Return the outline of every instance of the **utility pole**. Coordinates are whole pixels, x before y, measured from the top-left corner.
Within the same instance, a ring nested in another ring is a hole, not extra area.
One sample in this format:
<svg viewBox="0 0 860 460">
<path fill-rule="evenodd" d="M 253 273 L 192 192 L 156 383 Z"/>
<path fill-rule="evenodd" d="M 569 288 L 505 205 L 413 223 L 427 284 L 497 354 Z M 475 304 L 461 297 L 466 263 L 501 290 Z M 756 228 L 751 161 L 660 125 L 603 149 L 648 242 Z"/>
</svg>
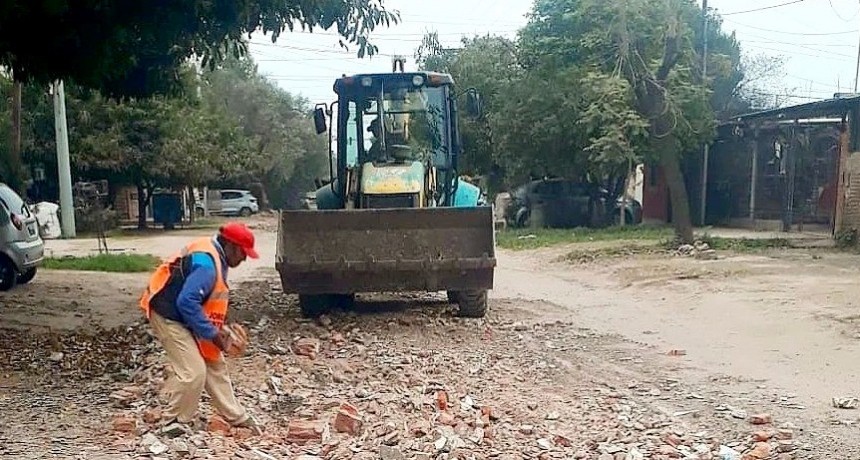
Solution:
<svg viewBox="0 0 860 460">
<path fill-rule="evenodd" d="M 858 42 L 858 52 L 855 70 L 854 93 L 856 94 L 858 90 L 858 78 L 860 78 L 860 42 Z"/>
<path fill-rule="evenodd" d="M 55 126 L 58 166 L 61 222 L 62 238 L 76 238 L 75 213 L 73 201 L 67 126 L 63 80 L 56 80 L 53 85 L 53 97 L 55 116 Z"/>
<path fill-rule="evenodd" d="M 22 163 L 21 156 L 21 122 L 22 100 L 22 82 L 15 80 L 13 81 L 12 96 L 11 121 L 12 125 L 10 157 L 10 166 L 9 170 L 10 176 L 10 186 L 18 193 L 26 197 L 24 188 L 21 167 Z"/>
<path fill-rule="evenodd" d="M 709 142 L 705 141 L 703 148 L 702 171 L 700 199 L 700 225 L 705 226 L 707 193 L 709 150 Z M 702 84 L 706 86 L 707 82 L 708 39 L 708 0 L 703 0 L 702 9 L 703 7 L 703 40 L 702 63 Z"/>
</svg>

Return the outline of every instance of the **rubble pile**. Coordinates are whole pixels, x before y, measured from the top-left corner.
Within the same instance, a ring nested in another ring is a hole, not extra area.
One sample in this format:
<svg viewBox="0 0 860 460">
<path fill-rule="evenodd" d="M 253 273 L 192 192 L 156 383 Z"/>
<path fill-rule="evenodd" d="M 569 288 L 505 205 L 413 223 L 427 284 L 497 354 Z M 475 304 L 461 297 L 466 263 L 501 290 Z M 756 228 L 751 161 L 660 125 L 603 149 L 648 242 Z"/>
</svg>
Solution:
<svg viewBox="0 0 860 460">
<path fill-rule="evenodd" d="M 673 253 L 675 256 L 691 257 L 701 260 L 716 260 L 718 257 L 716 250 L 710 248 L 710 246 L 706 243 L 701 241 L 697 241 L 693 244 L 684 244 L 678 247 Z"/>
<path fill-rule="evenodd" d="M 534 327 L 493 318 L 488 321 L 460 320 L 436 309 L 377 315 L 340 314 L 313 322 L 294 319 L 280 311 L 260 308 L 255 321 L 248 324 L 252 339 L 246 356 L 231 363 L 238 396 L 266 427 L 263 435 L 254 437 L 249 430 L 232 429 L 211 413 L 197 432 L 171 436 L 160 433 L 153 401 L 138 396 L 148 384 L 140 380 L 120 392 L 127 397 L 124 409 L 115 411 L 112 430 L 117 447 L 140 458 L 350 459 L 477 459 L 506 458 L 627 460 L 632 459 L 722 459 L 734 452 L 743 460 L 790 458 L 788 434 L 774 428 L 772 437 L 766 426 L 750 425 L 750 439 L 722 443 L 717 432 L 688 430 L 667 414 L 647 404 L 636 387 L 614 388 L 586 370 L 574 371 L 560 364 L 556 355 L 580 348 L 573 339 L 587 335 L 567 323 Z M 154 365 L 138 377 L 159 382 L 163 377 Z M 275 305 L 286 304 L 277 291 L 257 292 L 261 299 L 281 298 Z M 249 316 L 249 309 L 254 302 L 241 303 Z"/>
<path fill-rule="evenodd" d="M 131 377 L 134 372 L 140 368 L 146 356 L 153 350 L 155 345 L 145 323 L 139 322 L 133 325 L 109 329 L 96 328 L 86 331 L 41 333 L 36 331 L 8 329 L 2 331 L 0 343 L 4 350 L 0 355 L 0 368 L 18 371 L 52 380 L 88 380 L 110 376 L 123 379 Z"/>
<path fill-rule="evenodd" d="M 77 362 L 86 364 L 76 377 L 102 372 L 114 375 L 114 379 L 90 382 L 88 415 L 93 424 L 86 438 L 77 441 L 129 458 L 160 460 L 177 458 L 430 460 L 477 459 L 566 459 L 623 460 L 654 459 L 742 460 L 791 459 L 795 446 L 792 432 L 763 414 L 748 415 L 746 438 L 722 439 L 724 430 L 692 428 L 650 402 L 656 397 L 683 391 L 670 381 L 659 385 L 625 383 L 604 364 L 581 358 L 597 335 L 566 323 L 531 325 L 507 320 L 495 311 L 485 320 L 461 320 L 443 308 L 428 307 L 377 314 L 338 313 L 312 321 L 298 319 L 294 301 L 266 283 L 255 283 L 235 292 L 235 316 L 251 333 L 246 356 L 229 360 L 237 396 L 265 427 L 262 435 L 231 427 L 213 413 L 205 399 L 200 420 L 193 431 L 161 427 L 161 391 L 168 371 L 160 348 L 149 338 L 145 326 L 104 332 L 99 336 L 61 336 L 62 351 L 35 351 L 50 339 L 42 338 L 14 353 L 10 363 L 21 363 L 29 353 L 37 359 L 32 366 L 72 373 Z M 63 352 L 61 360 L 51 360 L 51 353 Z M 106 361 L 102 367 L 86 363 Z"/>
</svg>

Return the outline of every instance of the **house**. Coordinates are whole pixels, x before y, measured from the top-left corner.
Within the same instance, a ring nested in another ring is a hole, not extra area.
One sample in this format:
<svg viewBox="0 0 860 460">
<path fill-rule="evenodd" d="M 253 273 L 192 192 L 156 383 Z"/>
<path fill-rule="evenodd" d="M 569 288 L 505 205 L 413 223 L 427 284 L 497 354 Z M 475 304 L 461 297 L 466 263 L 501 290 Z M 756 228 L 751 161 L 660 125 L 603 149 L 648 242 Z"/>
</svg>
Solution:
<svg viewBox="0 0 860 460">
<path fill-rule="evenodd" d="M 725 121 L 718 128 L 718 135 L 709 148 L 706 170 L 702 151 L 685 157 L 682 168 L 690 200 L 691 215 L 695 224 L 701 224 L 785 231 L 805 231 L 816 230 L 833 234 L 841 230 L 860 227 L 860 96 L 853 95 L 777 109 L 746 114 Z M 671 207 L 664 175 L 659 167 L 646 167 L 643 191 L 643 217 L 646 221 L 671 222 Z"/>
</svg>

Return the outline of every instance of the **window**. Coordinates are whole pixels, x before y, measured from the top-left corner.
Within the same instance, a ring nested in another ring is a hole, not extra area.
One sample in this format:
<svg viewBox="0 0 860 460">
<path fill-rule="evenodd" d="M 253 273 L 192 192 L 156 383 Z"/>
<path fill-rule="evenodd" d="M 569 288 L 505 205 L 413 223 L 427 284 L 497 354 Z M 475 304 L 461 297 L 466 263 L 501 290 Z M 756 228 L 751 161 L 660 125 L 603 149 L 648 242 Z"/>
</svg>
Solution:
<svg viewBox="0 0 860 460">
<path fill-rule="evenodd" d="M 353 167 L 358 164 L 359 150 L 358 120 L 356 103 L 353 101 L 348 102 L 348 116 L 346 126 L 346 161 L 348 167 Z"/>
<path fill-rule="evenodd" d="M 392 82 L 385 87 L 382 94 L 373 94 L 371 90 L 359 94 L 357 101 L 349 101 L 346 147 L 348 161 L 357 156 L 359 162 L 399 159 L 415 161 L 431 160 L 434 166 L 444 169 L 450 166 L 449 138 L 445 92 L 444 88 L 428 88 L 411 86 L 411 82 Z M 362 139 L 359 152 L 352 150 L 354 144 L 359 149 L 358 139 Z M 356 114 L 356 102 L 361 110 Z"/>
<path fill-rule="evenodd" d="M 0 185 L 0 204 L 7 212 L 26 216 L 30 218 L 30 213 L 26 204 L 17 193 L 7 186 L 3 185 Z"/>
</svg>

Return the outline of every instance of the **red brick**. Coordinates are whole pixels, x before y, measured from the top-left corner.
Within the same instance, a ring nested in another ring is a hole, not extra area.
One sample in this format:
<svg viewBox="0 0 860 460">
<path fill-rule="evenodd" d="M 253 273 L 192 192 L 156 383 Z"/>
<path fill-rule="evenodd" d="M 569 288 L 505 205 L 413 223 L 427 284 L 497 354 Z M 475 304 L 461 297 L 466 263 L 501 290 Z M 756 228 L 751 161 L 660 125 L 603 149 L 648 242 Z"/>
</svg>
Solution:
<svg viewBox="0 0 860 460">
<path fill-rule="evenodd" d="M 773 433 L 770 431 L 760 431 L 753 434 L 753 440 L 757 442 L 763 442 L 768 441 L 773 437 Z"/>
<path fill-rule="evenodd" d="M 361 430 L 362 424 L 362 420 L 356 407 L 348 403 L 343 403 L 335 416 L 333 424 L 335 431 L 347 433 L 353 435 L 357 435 Z"/>
<path fill-rule="evenodd" d="M 682 443 L 682 439 L 680 437 L 673 433 L 668 433 L 663 436 L 663 441 L 667 444 L 673 447 L 676 447 Z"/>
<path fill-rule="evenodd" d="M 318 340 L 313 338 L 300 338 L 294 342 L 293 346 L 293 350 L 295 354 L 308 357 L 311 359 L 315 359 L 320 349 L 320 345 Z"/>
<path fill-rule="evenodd" d="M 756 414 L 750 417 L 750 423 L 758 425 L 770 424 L 774 421 L 771 415 L 766 413 Z"/>
<path fill-rule="evenodd" d="M 154 424 L 159 422 L 162 418 L 162 414 L 160 409 L 147 409 L 143 415 L 143 421 L 149 424 Z"/>
<path fill-rule="evenodd" d="M 436 396 L 437 408 L 442 411 L 447 410 L 448 406 L 448 398 L 447 394 L 443 389 L 437 392 Z"/>
<path fill-rule="evenodd" d="M 216 415 L 216 416 L 211 417 L 208 423 L 207 430 L 210 432 L 217 432 L 221 433 L 226 434 L 230 433 L 232 427 L 222 418 Z"/>
<path fill-rule="evenodd" d="M 758 442 L 751 451 L 747 453 L 742 456 L 742 460 L 761 460 L 769 458 L 771 452 L 770 445 L 765 442 Z"/>
<path fill-rule="evenodd" d="M 120 432 L 131 433 L 135 432 L 137 426 L 137 422 L 134 418 L 125 416 L 119 416 L 114 418 L 112 423 L 114 430 Z"/>
<path fill-rule="evenodd" d="M 291 420 L 287 428 L 286 441 L 290 443 L 303 444 L 310 442 L 322 442 L 328 430 L 328 426 L 324 421 L 301 420 Z"/>
</svg>

